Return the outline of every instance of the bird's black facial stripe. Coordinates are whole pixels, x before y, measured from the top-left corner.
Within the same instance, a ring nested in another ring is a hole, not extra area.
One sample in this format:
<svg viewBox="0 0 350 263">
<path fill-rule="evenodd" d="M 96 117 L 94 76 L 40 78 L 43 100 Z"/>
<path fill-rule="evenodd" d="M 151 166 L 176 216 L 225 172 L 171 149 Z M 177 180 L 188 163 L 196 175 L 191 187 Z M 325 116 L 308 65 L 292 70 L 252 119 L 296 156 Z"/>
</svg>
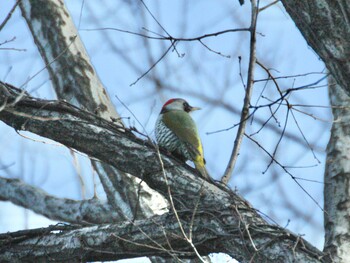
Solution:
<svg viewBox="0 0 350 263">
<path fill-rule="evenodd" d="M 184 111 L 189 112 L 191 111 L 192 107 L 186 102 L 183 103 L 184 109 Z"/>
</svg>

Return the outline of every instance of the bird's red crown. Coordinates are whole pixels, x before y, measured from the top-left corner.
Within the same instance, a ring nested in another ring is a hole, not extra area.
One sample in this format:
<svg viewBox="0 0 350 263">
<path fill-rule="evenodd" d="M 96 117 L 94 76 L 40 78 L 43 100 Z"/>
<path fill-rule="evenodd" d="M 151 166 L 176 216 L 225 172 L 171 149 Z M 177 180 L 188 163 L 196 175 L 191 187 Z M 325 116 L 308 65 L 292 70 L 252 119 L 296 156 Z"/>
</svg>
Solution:
<svg viewBox="0 0 350 263">
<path fill-rule="evenodd" d="M 175 101 L 176 100 L 180 99 L 178 98 L 172 98 L 174 99 L 169 99 L 163 106 L 162 108 L 164 108 L 168 105 Z"/>
</svg>

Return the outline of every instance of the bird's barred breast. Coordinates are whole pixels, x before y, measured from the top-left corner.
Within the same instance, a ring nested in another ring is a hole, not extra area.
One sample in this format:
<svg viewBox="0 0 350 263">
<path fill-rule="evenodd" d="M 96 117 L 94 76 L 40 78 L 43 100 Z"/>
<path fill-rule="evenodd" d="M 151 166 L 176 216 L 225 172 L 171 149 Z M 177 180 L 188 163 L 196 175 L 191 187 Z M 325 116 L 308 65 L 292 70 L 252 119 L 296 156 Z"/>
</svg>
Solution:
<svg viewBox="0 0 350 263">
<path fill-rule="evenodd" d="M 179 140 L 175 134 L 168 128 L 165 125 L 161 120 L 158 120 L 157 123 L 155 133 L 156 138 L 159 145 L 160 146 L 166 149 L 170 152 L 173 152 L 179 145 Z"/>
</svg>

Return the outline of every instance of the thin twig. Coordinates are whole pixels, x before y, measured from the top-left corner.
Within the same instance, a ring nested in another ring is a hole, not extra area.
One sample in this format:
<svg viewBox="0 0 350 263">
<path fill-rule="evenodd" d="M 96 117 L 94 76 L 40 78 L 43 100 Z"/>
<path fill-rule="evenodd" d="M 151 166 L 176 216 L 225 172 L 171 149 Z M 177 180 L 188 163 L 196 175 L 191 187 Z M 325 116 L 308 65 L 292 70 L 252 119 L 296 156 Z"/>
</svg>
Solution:
<svg viewBox="0 0 350 263">
<path fill-rule="evenodd" d="M 283 138 L 284 138 L 284 135 L 287 128 L 289 117 L 290 110 L 291 109 L 287 108 L 287 111 L 283 128 L 281 133 L 274 150 L 272 154 L 273 159 L 272 157 L 270 161 L 270 162 L 267 166 L 265 170 L 264 172 L 263 170 L 263 174 L 265 174 L 273 163 L 275 159 L 276 154 L 279 147 Z"/>
<path fill-rule="evenodd" d="M 145 76 L 160 62 L 167 54 L 175 44 L 171 44 L 168 48 L 154 64 L 145 72 L 132 83 L 128 86 L 132 86 L 134 85 L 141 79 Z"/>
<path fill-rule="evenodd" d="M 83 10 L 85 4 L 85 0 L 82 0 L 80 11 L 79 17 L 78 28 L 79 31 L 81 23 Z"/>
<path fill-rule="evenodd" d="M 270 107 L 280 102 L 286 101 L 285 98 L 295 91 L 299 91 L 311 89 L 320 88 L 325 86 L 327 85 L 315 86 L 315 85 L 319 84 L 319 83 L 327 78 L 327 76 L 325 76 L 313 83 L 309 84 L 294 88 L 289 88 L 285 90 L 281 91 L 281 95 L 278 99 L 274 100 L 270 100 L 269 99 L 270 103 L 256 106 L 250 106 L 250 108 L 255 109 L 267 107 Z M 267 99 L 266 96 L 265 99 Z M 287 103 L 286 106 L 288 106 Z"/>
<path fill-rule="evenodd" d="M 270 3 L 263 7 L 259 9 L 259 12 L 261 12 L 278 3 L 279 2 L 281 1 L 279 0 L 275 0 L 275 1 Z"/>
<path fill-rule="evenodd" d="M 269 156 L 274 163 L 275 163 L 285 171 L 291 178 L 300 188 L 321 210 L 323 212 L 327 214 L 328 214 L 313 196 L 300 184 L 298 180 L 299 178 L 294 176 L 286 167 L 286 166 L 283 165 L 271 154 L 257 141 L 255 140 L 250 136 L 246 134 L 244 134 L 247 138 L 253 142 Z"/>
<path fill-rule="evenodd" d="M 203 186 L 204 182 L 203 182 L 199 191 L 199 196 L 194 208 L 192 215 L 190 224 L 189 229 L 189 239 L 192 240 L 192 234 L 195 216 L 197 212 L 198 207 L 200 202 L 200 199 L 202 195 L 203 190 Z"/>
<path fill-rule="evenodd" d="M 290 111 L 294 121 L 303 139 L 312 153 L 315 160 L 320 164 L 321 162 L 317 157 L 312 147 L 307 139 L 298 122 L 293 112 L 293 108 L 292 107 Z"/>
<path fill-rule="evenodd" d="M 201 40 L 198 40 L 202 46 L 203 46 L 208 50 L 211 52 L 216 54 L 225 58 L 231 58 L 231 56 L 229 55 L 225 55 L 220 52 L 216 51 L 212 49 L 206 44 Z"/>
<path fill-rule="evenodd" d="M 284 79 L 295 78 L 304 77 L 312 75 L 324 75 L 328 76 L 328 74 L 327 73 L 319 72 L 307 72 L 309 73 L 304 73 L 292 75 L 288 75 L 276 77 L 273 78 L 276 79 Z M 270 78 L 266 78 L 264 79 L 258 79 L 253 82 L 264 82 L 270 80 Z"/>
<path fill-rule="evenodd" d="M 171 36 L 165 37 L 167 36 L 161 37 L 155 37 L 148 35 L 131 31 L 116 28 L 112 28 L 104 27 L 106 28 L 86 29 L 82 29 L 79 31 L 98 31 L 111 30 L 120 32 L 134 35 L 150 39 L 168 41 L 168 40 L 176 42 L 185 41 L 185 42 L 198 41 L 205 38 L 214 37 L 224 34 L 236 32 L 241 32 L 250 31 L 250 29 L 248 28 L 239 28 L 223 30 L 218 32 L 210 33 L 190 38 L 183 38 L 179 37 L 179 38 Z"/>
<path fill-rule="evenodd" d="M 21 0 L 17 0 L 16 2 L 8 14 L 4 20 L 1 24 L 0 27 L 0 32 L 6 24 L 8 22 L 12 15 L 18 5 L 20 1 Z"/>
<path fill-rule="evenodd" d="M 240 123 L 237 133 L 232 153 L 227 167 L 221 181 L 226 184 L 228 183 L 230 179 L 236 163 L 240 148 L 243 138 L 245 131 L 246 122 L 248 118 L 249 114 L 250 101 L 251 99 L 254 82 L 253 76 L 254 72 L 256 57 L 256 28 L 258 12 L 258 8 L 255 0 L 252 0 L 251 3 L 252 14 L 251 14 L 250 39 L 250 55 L 248 71 L 247 83 L 247 87 L 242 110 L 241 114 Z"/>
<path fill-rule="evenodd" d="M 263 68 L 268 75 L 269 78 L 267 79 L 269 80 L 271 79 L 274 83 L 281 97 L 283 96 L 275 77 L 271 74 L 270 69 L 269 69 L 262 64 L 262 63 L 257 60 L 256 63 L 262 68 Z"/>
<path fill-rule="evenodd" d="M 292 106 L 292 110 L 296 111 L 309 117 L 315 120 L 316 120 L 327 123 L 332 123 L 333 121 L 332 119 L 328 119 L 320 118 L 320 117 L 313 115 L 315 114 L 309 113 L 307 112 L 296 108 L 294 104 L 292 105 L 290 106 Z M 304 107 L 303 105 L 302 107 Z M 320 107 L 321 109 L 321 106 Z"/>
<path fill-rule="evenodd" d="M 153 19 L 164 32 L 170 37 L 172 36 L 167 32 L 167 31 L 156 18 L 145 3 L 143 2 L 145 1 L 141 0 L 140 1 L 147 11 L 151 16 Z"/>
</svg>

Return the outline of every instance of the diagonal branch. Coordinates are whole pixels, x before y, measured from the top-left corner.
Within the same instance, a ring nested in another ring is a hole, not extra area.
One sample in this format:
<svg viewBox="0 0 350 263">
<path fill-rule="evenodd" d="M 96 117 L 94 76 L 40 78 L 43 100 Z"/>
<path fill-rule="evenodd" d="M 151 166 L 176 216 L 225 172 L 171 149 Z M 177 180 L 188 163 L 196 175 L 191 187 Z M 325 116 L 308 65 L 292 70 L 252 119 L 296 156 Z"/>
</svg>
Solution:
<svg viewBox="0 0 350 263">
<path fill-rule="evenodd" d="M 0 32 L 3 29 L 6 24 L 10 19 L 13 13 L 17 7 L 20 1 L 21 0 L 17 0 L 13 7 L 11 9 L 8 13 L 6 17 L 0 25 Z"/>
</svg>

